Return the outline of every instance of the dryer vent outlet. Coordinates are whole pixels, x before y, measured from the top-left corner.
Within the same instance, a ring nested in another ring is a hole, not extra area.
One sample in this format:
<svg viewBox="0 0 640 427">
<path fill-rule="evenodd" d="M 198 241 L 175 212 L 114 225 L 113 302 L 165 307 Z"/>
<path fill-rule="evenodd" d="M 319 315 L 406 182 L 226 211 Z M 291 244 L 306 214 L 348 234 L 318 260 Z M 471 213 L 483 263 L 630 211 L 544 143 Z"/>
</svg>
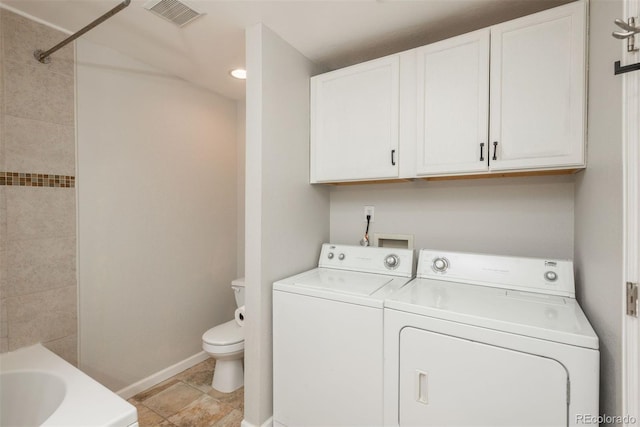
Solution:
<svg viewBox="0 0 640 427">
<path fill-rule="evenodd" d="M 180 27 L 183 27 L 204 14 L 199 12 L 182 2 L 177 0 L 150 0 L 143 6 L 149 11 L 171 22 Z"/>
</svg>

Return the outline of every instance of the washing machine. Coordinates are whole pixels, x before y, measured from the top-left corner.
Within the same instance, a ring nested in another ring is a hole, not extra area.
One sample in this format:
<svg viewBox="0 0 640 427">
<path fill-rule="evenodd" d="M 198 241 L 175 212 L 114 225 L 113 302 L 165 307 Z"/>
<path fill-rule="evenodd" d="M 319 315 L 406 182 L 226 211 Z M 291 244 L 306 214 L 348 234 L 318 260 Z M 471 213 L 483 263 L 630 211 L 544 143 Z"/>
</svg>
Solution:
<svg viewBox="0 0 640 427">
<path fill-rule="evenodd" d="M 510 257 L 424 249 L 420 251 L 416 278 L 385 301 L 384 313 L 385 369 L 384 421 L 387 426 L 573 426 L 584 424 L 585 416 L 597 416 L 599 412 L 599 361 L 598 338 L 575 299 L 573 266 L 571 261 L 563 260 Z"/>
<path fill-rule="evenodd" d="M 323 244 L 321 250 L 318 267 L 307 272 L 273 283 L 273 418 L 275 426 L 380 426 L 383 422 L 383 303 L 388 296 L 400 289 L 415 276 L 414 250 Z"/>
</svg>

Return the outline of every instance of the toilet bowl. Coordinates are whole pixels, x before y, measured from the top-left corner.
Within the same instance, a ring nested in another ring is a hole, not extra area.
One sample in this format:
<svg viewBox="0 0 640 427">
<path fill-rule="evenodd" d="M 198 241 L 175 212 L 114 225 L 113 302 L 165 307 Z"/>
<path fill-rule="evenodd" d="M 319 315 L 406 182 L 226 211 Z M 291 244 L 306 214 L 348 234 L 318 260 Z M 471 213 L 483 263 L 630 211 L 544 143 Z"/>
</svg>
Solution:
<svg viewBox="0 0 640 427">
<path fill-rule="evenodd" d="M 243 386 L 244 380 L 243 364 L 244 348 L 244 332 L 243 327 L 238 324 L 235 319 L 226 322 L 212 328 L 205 332 L 202 337 L 203 345 L 203 350 L 216 359 L 216 363 L 212 383 L 212 387 L 218 391 L 228 393 L 234 391 Z M 244 278 L 233 280 L 232 285 L 236 301 L 238 307 L 244 305 Z"/>
</svg>

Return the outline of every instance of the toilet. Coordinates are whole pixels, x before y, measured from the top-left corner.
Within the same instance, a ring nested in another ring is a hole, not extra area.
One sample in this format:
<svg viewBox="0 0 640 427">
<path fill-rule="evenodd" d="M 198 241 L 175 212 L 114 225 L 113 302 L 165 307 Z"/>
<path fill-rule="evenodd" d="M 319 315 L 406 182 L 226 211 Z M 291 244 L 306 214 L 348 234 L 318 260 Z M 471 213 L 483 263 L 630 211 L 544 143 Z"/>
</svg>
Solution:
<svg viewBox="0 0 640 427">
<path fill-rule="evenodd" d="M 239 325 L 235 319 L 229 321 L 214 327 L 205 332 L 202 337 L 203 345 L 203 350 L 216 359 L 214 374 L 212 382 L 212 387 L 218 391 L 228 393 L 234 391 L 243 386 L 244 380 L 243 364 L 244 348 L 244 334 L 243 327 Z M 244 305 L 244 297 L 245 285 L 244 278 L 233 280 L 232 285 L 237 306 L 240 307 Z"/>
</svg>

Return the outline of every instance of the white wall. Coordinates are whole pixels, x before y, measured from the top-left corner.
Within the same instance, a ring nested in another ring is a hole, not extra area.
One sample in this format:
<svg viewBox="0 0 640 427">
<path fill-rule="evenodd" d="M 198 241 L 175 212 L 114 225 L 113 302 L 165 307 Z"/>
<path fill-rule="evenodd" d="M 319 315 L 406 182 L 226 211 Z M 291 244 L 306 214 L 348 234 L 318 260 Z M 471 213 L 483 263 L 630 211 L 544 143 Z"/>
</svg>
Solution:
<svg viewBox="0 0 640 427">
<path fill-rule="evenodd" d="M 245 196 L 246 152 L 245 148 L 246 144 L 246 103 L 242 101 L 237 103 L 237 121 L 236 125 L 237 133 L 237 223 L 237 277 L 244 277 L 245 263 Z"/>
<path fill-rule="evenodd" d="M 590 0 L 590 23 L 588 168 L 576 181 L 575 257 L 577 272 L 577 288 L 579 300 L 600 339 L 601 371 L 600 412 L 612 415 L 621 415 L 622 365 L 621 336 L 622 332 L 623 206 L 622 185 L 622 78 L 613 74 L 613 62 L 620 59 L 622 42 L 611 37 L 614 19 L 623 17 L 623 2 L 610 0 Z"/>
<path fill-rule="evenodd" d="M 371 224 L 369 232 L 371 239 L 375 232 L 409 234 L 415 236 L 415 247 L 509 255 L 566 258 L 573 258 L 573 217 L 574 213 L 573 196 L 574 191 L 573 176 L 529 177 L 505 179 L 487 179 L 363 185 L 338 187 L 331 189 L 331 242 L 357 245 L 366 227 L 363 205 L 375 206 L 375 222 Z"/>
<path fill-rule="evenodd" d="M 77 97 L 78 161 L 80 367 L 112 390 L 120 389 L 201 351 L 201 334 L 209 328 L 231 318 L 235 307 L 230 282 L 236 275 L 237 220 L 236 131 L 236 103 L 158 71 L 105 47 L 82 41 L 78 43 Z"/>
<path fill-rule="evenodd" d="M 309 185 L 309 78 L 314 72 L 313 64 L 269 29 L 260 24 L 246 30 L 247 91 L 246 102 L 247 113 L 246 180 L 246 287 L 245 358 L 245 426 L 260 426 L 272 416 L 272 283 L 277 280 L 316 266 L 321 243 L 329 238 L 329 196 L 326 188 Z"/>
</svg>

